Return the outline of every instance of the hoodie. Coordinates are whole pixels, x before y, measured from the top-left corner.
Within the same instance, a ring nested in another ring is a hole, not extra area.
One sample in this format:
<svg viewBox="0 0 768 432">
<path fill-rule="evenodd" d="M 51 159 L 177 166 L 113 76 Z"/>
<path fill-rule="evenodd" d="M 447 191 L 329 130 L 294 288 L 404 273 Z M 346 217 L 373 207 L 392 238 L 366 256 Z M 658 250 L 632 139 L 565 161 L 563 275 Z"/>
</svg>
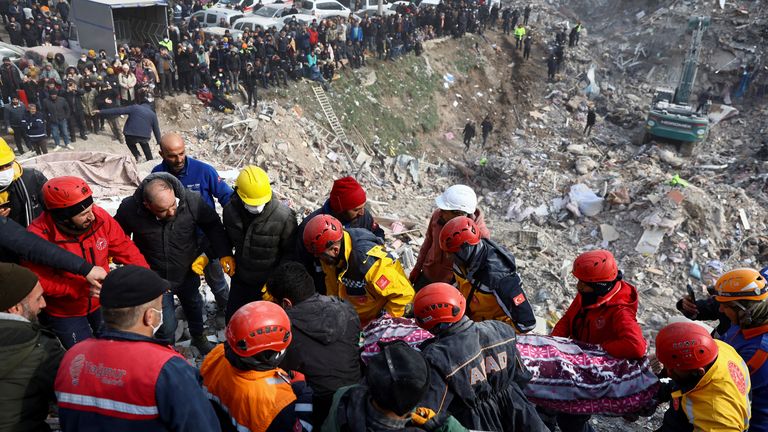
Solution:
<svg viewBox="0 0 768 432">
<path fill-rule="evenodd" d="M 606 295 L 599 297 L 596 303 L 588 306 L 582 306 L 582 296 L 578 293 L 564 315 L 555 326 L 552 332 L 553 336 L 567 337 L 579 341 L 601 345 L 606 352 L 615 357 L 625 359 L 638 359 L 645 355 L 647 343 L 637 322 L 638 294 L 636 288 L 621 279 Z"/>
<path fill-rule="evenodd" d="M 314 417 L 320 421 L 325 418 L 331 403 L 334 392 L 341 387 L 355 384 L 361 379 L 359 350 L 360 322 L 357 313 L 353 306 L 340 298 L 315 294 L 286 311 L 291 321 L 293 333 L 293 339 L 280 366 L 286 370 L 295 370 L 304 374 L 308 383 L 314 392 Z"/>
</svg>

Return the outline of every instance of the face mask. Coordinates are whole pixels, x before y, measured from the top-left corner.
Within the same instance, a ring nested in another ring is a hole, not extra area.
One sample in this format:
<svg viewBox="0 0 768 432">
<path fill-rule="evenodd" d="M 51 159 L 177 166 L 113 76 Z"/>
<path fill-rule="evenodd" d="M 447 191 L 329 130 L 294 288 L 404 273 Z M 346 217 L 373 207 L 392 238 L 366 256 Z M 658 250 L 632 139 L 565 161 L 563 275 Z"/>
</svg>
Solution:
<svg viewBox="0 0 768 432">
<path fill-rule="evenodd" d="M 0 187 L 4 188 L 8 186 L 12 183 L 14 177 L 15 171 L 13 167 L 13 165 L 11 168 L 1 171 L 0 172 Z"/>
<path fill-rule="evenodd" d="M 152 331 L 153 337 L 159 329 L 163 324 L 163 314 L 162 310 L 158 310 L 154 308 L 149 308 L 152 310 L 160 314 L 160 321 L 156 327 L 154 326 L 152 326 L 152 327 L 153 333 Z"/>
<path fill-rule="evenodd" d="M 264 209 L 266 204 L 263 204 L 259 206 L 250 206 L 246 204 L 244 204 L 245 209 L 250 213 L 253 214 L 258 214 L 262 213 L 263 209 Z"/>
</svg>

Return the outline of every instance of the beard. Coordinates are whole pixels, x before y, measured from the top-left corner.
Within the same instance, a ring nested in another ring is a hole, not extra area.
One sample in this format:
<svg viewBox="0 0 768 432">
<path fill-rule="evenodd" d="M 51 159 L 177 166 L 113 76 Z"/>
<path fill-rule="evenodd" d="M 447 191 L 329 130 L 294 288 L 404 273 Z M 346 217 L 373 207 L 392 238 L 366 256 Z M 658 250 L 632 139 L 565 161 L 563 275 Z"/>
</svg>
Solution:
<svg viewBox="0 0 768 432">
<path fill-rule="evenodd" d="M 29 321 L 33 324 L 39 324 L 38 315 L 32 312 L 31 309 L 27 303 L 22 303 L 22 306 L 23 310 L 21 316 L 28 320 Z"/>
</svg>

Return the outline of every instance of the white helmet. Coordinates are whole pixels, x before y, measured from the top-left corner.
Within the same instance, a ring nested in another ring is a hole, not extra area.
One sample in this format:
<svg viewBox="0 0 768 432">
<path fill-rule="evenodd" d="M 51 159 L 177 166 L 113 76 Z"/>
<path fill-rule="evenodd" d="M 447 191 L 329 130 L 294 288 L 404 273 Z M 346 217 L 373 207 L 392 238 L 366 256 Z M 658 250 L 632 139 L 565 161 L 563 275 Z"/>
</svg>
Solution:
<svg viewBox="0 0 768 432">
<path fill-rule="evenodd" d="M 459 184 L 450 187 L 441 195 L 437 197 L 435 201 L 438 208 L 445 210 L 454 210 L 461 211 L 470 215 L 475 213 L 477 204 L 477 197 L 474 191 L 468 186 Z"/>
</svg>

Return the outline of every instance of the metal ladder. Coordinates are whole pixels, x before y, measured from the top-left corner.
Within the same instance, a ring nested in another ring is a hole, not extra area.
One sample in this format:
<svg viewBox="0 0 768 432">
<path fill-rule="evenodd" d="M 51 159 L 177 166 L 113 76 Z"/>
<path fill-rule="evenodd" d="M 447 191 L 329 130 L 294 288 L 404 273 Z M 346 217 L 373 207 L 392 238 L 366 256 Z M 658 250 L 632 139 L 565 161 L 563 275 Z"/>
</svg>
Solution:
<svg viewBox="0 0 768 432">
<path fill-rule="evenodd" d="M 313 91 L 322 109 L 324 114 L 330 125 L 333 132 L 342 144 L 347 144 L 349 140 L 345 132 L 341 126 L 335 113 L 325 92 L 321 86 L 312 86 Z"/>
</svg>

